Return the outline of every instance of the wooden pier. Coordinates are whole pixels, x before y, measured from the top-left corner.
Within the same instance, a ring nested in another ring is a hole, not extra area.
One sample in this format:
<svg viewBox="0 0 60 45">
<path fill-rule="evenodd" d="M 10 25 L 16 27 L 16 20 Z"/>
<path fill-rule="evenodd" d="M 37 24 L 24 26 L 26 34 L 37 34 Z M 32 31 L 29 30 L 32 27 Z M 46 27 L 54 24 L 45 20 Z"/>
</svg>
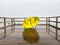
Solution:
<svg viewBox="0 0 60 45">
<path fill-rule="evenodd" d="M 27 17 L 20 17 L 20 18 L 0 17 L 0 24 L 4 26 L 0 26 L 0 44 L 10 44 L 13 45 L 14 43 L 15 45 L 19 45 L 22 42 L 22 44 L 21 45 L 25 45 L 25 42 L 27 45 L 30 45 L 28 43 L 26 43 L 26 41 L 23 40 L 22 33 L 24 31 L 24 28 L 23 28 L 22 23 Z M 60 27 L 58 26 L 60 23 L 59 19 L 60 19 L 60 16 L 55 16 L 55 17 L 39 17 L 40 21 L 39 24 L 34 27 L 37 31 L 40 37 L 39 42 L 38 42 L 38 45 L 40 44 L 43 45 L 43 44 L 46 44 L 46 45 L 51 44 L 52 45 L 56 44 L 56 45 L 60 45 Z M 53 21 L 52 19 L 54 19 Z M 53 23 L 53 25 L 51 23 Z M 40 22 L 42 22 L 40 23 Z M 43 19 L 43 20 L 42 20 Z M 42 23 L 42 24 L 41 23 Z M 24 44 L 23 43 L 24 43 Z"/>
</svg>

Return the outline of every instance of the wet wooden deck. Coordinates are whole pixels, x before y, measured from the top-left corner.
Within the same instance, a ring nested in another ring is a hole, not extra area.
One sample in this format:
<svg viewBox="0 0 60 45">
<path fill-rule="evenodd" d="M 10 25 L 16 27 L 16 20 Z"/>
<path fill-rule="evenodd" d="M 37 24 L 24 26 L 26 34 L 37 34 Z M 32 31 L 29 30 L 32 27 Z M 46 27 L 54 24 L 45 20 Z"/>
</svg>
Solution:
<svg viewBox="0 0 60 45">
<path fill-rule="evenodd" d="M 24 40 L 22 34 L 22 33 L 24 30 L 24 28 L 17 28 L 16 27 L 15 32 L 11 33 L 7 36 L 5 37 L 7 38 L 0 39 L 0 45 L 30 45 L 30 44 L 25 41 Z M 37 31 L 39 35 L 40 38 L 39 39 L 38 43 L 34 44 L 31 45 L 59 45 L 60 45 L 60 42 L 59 42 L 53 37 L 48 33 L 46 33 L 46 29 L 45 31 L 46 27 L 42 28 L 38 28 L 37 26 Z"/>
</svg>

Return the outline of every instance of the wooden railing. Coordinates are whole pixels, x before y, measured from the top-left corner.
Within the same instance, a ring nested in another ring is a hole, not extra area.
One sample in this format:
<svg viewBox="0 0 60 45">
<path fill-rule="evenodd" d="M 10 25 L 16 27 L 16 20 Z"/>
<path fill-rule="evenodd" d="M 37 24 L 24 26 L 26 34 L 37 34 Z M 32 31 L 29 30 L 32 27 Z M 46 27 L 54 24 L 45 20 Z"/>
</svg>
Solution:
<svg viewBox="0 0 60 45">
<path fill-rule="evenodd" d="M 55 39 L 58 40 L 59 35 L 58 35 L 58 30 L 60 30 L 60 27 L 58 27 L 58 23 L 60 23 L 58 20 L 58 18 L 60 18 L 60 16 L 59 17 L 58 16 L 57 17 L 39 17 L 40 18 L 40 22 L 45 22 L 45 24 L 42 24 L 41 23 L 37 25 L 37 26 L 39 25 L 40 27 L 42 25 L 44 26 L 45 25 L 46 26 L 46 33 L 48 32 L 50 34 L 50 32 L 53 33 L 55 35 Z M 6 31 L 8 27 L 11 27 L 11 30 L 10 30 L 11 32 L 15 32 L 15 26 L 19 26 L 23 24 L 16 24 L 16 22 L 23 22 L 25 20 L 25 18 L 27 18 L 27 17 L 20 17 L 20 18 L 0 17 L 0 19 L 2 19 L 3 21 L 0 21 L 0 24 L 2 24 L 3 23 L 3 27 L 0 27 L 0 30 L 4 29 L 4 36 L 3 36 L 5 38 L 6 37 L 7 31 Z M 55 31 L 57 32 L 53 32 L 53 30 L 51 31 L 51 28 L 50 27 L 57 29 Z M 51 22 L 56 23 L 56 26 L 54 26 L 50 24 Z M 50 20 L 51 18 L 56 18 L 56 21 L 52 21 L 52 20 Z M 45 20 L 41 20 L 42 19 L 44 18 Z M 23 19 L 23 20 L 19 20 L 19 19 Z M 35 26 L 35 29 L 36 29 L 36 26 Z M 9 19 L 7 20 L 7 19 Z M 16 19 L 18 19 L 16 20 Z M 7 25 L 7 24 L 9 24 Z M 18 20 L 19 20 L 19 21 Z"/>
<path fill-rule="evenodd" d="M 50 33 L 50 32 L 53 33 L 54 35 L 50 34 L 55 37 L 56 40 L 60 40 L 57 38 L 60 37 L 60 35 L 58 34 L 58 31 L 60 31 L 60 27 L 58 27 L 58 23 L 60 23 L 58 20 L 58 18 L 60 18 L 60 17 L 57 16 L 57 17 L 47 17 L 48 20 L 46 21 L 46 25 L 48 25 L 49 27 L 48 29 L 47 26 L 46 27 L 47 30 L 48 30 L 48 33 Z M 53 32 L 53 30 L 52 31 L 50 27 L 55 28 L 55 30 L 56 32 Z M 56 20 L 55 21 L 50 20 L 51 18 L 55 18 Z M 55 23 L 55 26 L 50 24 L 52 22 Z M 47 24 L 48 22 L 49 24 Z M 54 36 L 55 35 L 55 36 Z"/>
</svg>

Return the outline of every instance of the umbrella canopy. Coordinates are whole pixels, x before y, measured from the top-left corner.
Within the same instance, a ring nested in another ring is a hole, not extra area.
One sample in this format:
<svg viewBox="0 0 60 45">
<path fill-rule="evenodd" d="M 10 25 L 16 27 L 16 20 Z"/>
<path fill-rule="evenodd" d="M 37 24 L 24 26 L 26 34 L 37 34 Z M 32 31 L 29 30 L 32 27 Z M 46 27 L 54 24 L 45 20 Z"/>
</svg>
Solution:
<svg viewBox="0 0 60 45">
<path fill-rule="evenodd" d="M 23 23 L 23 27 L 26 28 L 32 28 L 37 25 L 39 21 L 40 21 L 38 17 L 28 17 L 30 18 L 26 18 Z"/>
</svg>

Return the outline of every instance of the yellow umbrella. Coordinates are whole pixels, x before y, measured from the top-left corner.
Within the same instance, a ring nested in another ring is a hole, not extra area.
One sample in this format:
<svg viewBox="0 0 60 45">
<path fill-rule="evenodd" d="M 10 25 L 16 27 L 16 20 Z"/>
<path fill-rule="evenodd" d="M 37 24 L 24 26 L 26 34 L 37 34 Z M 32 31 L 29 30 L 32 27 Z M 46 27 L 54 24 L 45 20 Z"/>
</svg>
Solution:
<svg viewBox="0 0 60 45">
<path fill-rule="evenodd" d="M 31 28 L 37 25 L 39 21 L 40 21 L 38 17 L 30 17 L 26 19 L 25 19 L 23 23 L 23 27 L 26 28 Z"/>
</svg>

